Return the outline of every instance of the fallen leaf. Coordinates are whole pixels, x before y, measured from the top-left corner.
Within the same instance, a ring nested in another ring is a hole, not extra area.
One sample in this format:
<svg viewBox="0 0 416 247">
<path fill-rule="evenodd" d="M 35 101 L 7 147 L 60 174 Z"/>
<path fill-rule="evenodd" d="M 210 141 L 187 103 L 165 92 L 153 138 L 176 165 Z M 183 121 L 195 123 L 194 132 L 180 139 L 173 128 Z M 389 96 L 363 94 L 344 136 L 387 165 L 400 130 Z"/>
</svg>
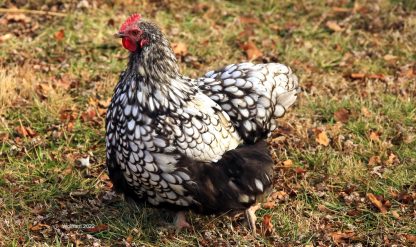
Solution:
<svg viewBox="0 0 416 247">
<path fill-rule="evenodd" d="M 406 238 L 407 241 L 414 243 L 416 243 L 416 235 L 410 234 L 402 234 L 403 237 Z"/>
<path fill-rule="evenodd" d="M 337 110 L 334 114 L 334 119 L 339 122 L 346 123 L 348 122 L 350 115 L 350 111 L 344 108 L 341 108 Z"/>
<path fill-rule="evenodd" d="M 270 201 L 263 203 L 262 206 L 264 209 L 271 209 L 275 207 L 276 205 L 275 201 Z"/>
<path fill-rule="evenodd" d="M 317 136 L 316 139 L 316 140 L 318 143 L 324 146 L 328 146 L 330 141 L 325 131 L 320 132 Z"/>
<path fill-rule="evenodd" d="M 63 29 L 60 30 L 56 32 L 55 32 L 54 36 L 55 40 L 59 42 L 60 41 L 61 41 L 65 38 L 65 34 Z"/>
<path fill-rule="evenodd" d="M 72 167 L 73 166 L 69 165 L 60 173 L 65 176 L 70 174 L 72 171 Z"/>
<path fill-rule="evenodd" d="M 398 57 L 390 54 L 388 54 L 384 56 L 383 59 L 388 62 L 394 61 L 398 59 Z"/>
<path fill-rule="evenodd" d="M 400 216 L 396 210 L 392 210 L 394 211 L 391 211 L 392 216 L 396 219 L 399 220 L 401 219 Z"/>
<path fill-rule="evenodd" d="M 329 212 L 330 211 L 325 205 L 321 204 L 320 203 L 317 207 L 320 212 Z"/>
<path fill-rule="evenodd" d="M 283 160 L 283 165 L 285 168 L 289 168 L 293 166 L 293 161 L 289 159 L 284 161 Z"/>
<path fill-rule="evenodd" d="M 182 43 L 172 43 L 172 48 L 175 54 L 175 55 L 179 56 L 183 56 L 187 54 L 188 53 L 186 44 Z"/>
<path fill-rule="evenodd" d="M 33 137 L 37 135 L 37 133 L 29 127 L 25 127 L 21 125 L 15 128 L 15 130 L 20 136 L 25 137 Z"/>
<path fill-rule="evenodd" d="M 386 160 L 386 164 L 391 165 L 400 163 L 399 162 L 399 161 L 397 157 L 394 153 L 390 153 L 390 154 L 387 161 Z"/>
<path fill-rule="evenodd" d="M 412 78 L 416 76 L 416 66 L 414 67 L 411 65 L 406 65 L 402 67 L 401 66 L 400 76 L 407 78 Z"/>
<path fill-rule="evenodd" d="M 371 193 L 367 193 L 367 197 L 371 202 L 371 203 L 379 209 L 382 214 L 384 214 L 388 211 L 387 210 L 383 204 L 375 195 Z"/>
<path fill-rule="evenodd" d="M 115 25 L 115 20 L 112 18 L 111 18 L 107 21 L 107 25 L 111 27 L 114 27 Z"/>
<path fill-rule="evenodd" d="M 31 22 L 31 18 L 28 16 L 22 13 L 14 13 L 12 14 L 7 14 L 5 17 L 5 19 L 9 22 L 18 22 L 29 23 Z"/>
<path fill-rule="evenodd" d="M 108 175 L 106 174 L 108 173 L 101 173 L 101 175 L 99 177 L 100 180 L 103 181 L 109 181 L 110 179 Z"/>
<path fill-rule="evenodd" d="M 355 233 L 351 230 L 350 230 L 343 232 L 339 231 L 330 233 L 331 236 L 333 240 L 336 244 L 340 244 L 351 239 L 354 239 L 355 235 Z"/>
<path fill-rule="evenodd" d="M 99 116 L 105 117 L 104 116 L 106 115 L 107 109 L 103 108 L 98 108 L 97 111 Z"/>
<path fill-rule="evenodd" d="M 306 173 L 306 169 L 305 169 L 301 167 L 297 167 L 293 170 L 295 170 L 296 174 L 302 174 Z"/>
<path fill-rule="evenodd" d="M 355 209 L 347 211 L 347 215 L 355 217 L 353 216 L 356 216 L 360 214 L 360 212 L 361 211 Z"/>
<path fill-rule="evenodd" d="M 401 192 L 398 196 L 397 201 L 398 201 L 404 204 L 409 204 L 413 202 L 415 199 L 416 201 L 416 196 L 413 196 L 410 194 L 406 192 Z M 416 195 L 416 193 L 414 194 L 415 195 Z"/>
<path fill-rule="evenodd" d="M 288 198 L 288 194 L 284 191 L 275 191 L 277 192 L 273 192 L 270 196 L 270 199 L 271 197 L 274 201 L 275 200 L 277 199 L 282 201 L 287 199 L 285 198 Z"/>
<path fill-rule="evenodd" d="M 129 244 L 131 244 L 133 240 L 133 238 L 130 234 L 126 239 L 126 242 Z"/>
<path fill-rule="evenodd" d="M 43 100 L 47 99 L 51 91 L 53 91 L 53 89 L 47 84 L 44 83 L 36 85 L 35 90 L 36 94 Z"/>
<path fill-rule="evenodd" d="M 340 13 L 347 13 L 352 11 L 352 10 L 348 8 L 334 7 L 331 9 L 335 12 Z"/>
<path fill-rule="evenodd" d="M 336 21 L 327 21 L 326 23 L 326 27 L 327 27 L 331 30 L 335 32 L 339 32 L 343 31 L 343 28 L 340 27 Z"/>
<path fill-rule="evenodd" d="M 75 123 L 73 122 L 68 122 L 67 126 L 66 124 L 66 129 L 68 132 L 72 132 L 75 126 Z"/>
<path fill-rule="evenodd" d="M 373 156 L 371 157 L 370 158 L 368 164 L 369 165 L 371 166 L 376 165 L 381 163 L 381 159 L 380 156 Z"/>
<path fill-rule="evenodd" d="M 239 17 L 239 19 L 240 23 L 245 24 L 258 24 L 260 23 L 259 19 L 251 17 Z"/>
<path fill-rule="evenodd" d="M 48 225 L 39 223 L 37 224 L 32 226 L 31 224 L 29 227 L 31 231 L 37 231 L 41 230 L 45 228 L 47 228 L 50 226 Z"/>
<path fill-rule="evenodd" d="M 111 102 L 111 97 L 110 97 L 105 100 L 100 100 L 98 101 L 98 105 L 99 107 L 107 109 Z"/>
<path fill-rule="evenodd" d="M 272 216 L 268 214 L 265 214 L 263 217 L 262 227 L 262 231 L 263 235 L 267 236 L 272 234 L 274 230 L 272 222 L 271 223 Z"/>
<path fill-rule="evenodd" d="M 55 80 L 56 82 L 57 87 L 61 88 L 65 90 L 67 90 L 73 87 L 74 85 L 74 81 L 67 75 L 63 75 L 62 78 Z"/>
<path fill-rule="evenodd" d="M 380 133 L 375 131 L 371 131 L 369 136 L 370 140 L 375 141 L 380 141 Z"/>
<path fill-rule="evenodd" d="M 351 73 L 350 77 L 353 79 L 361 79 L 365 78 L 365 74 L 361 73 Z"/>
<path fill-rule="evenodd" d="M 380 177 L 381 178 L 383 177 L 382 174 L 384 171 L 383 167 L 381 166 L 374 166 L 371 172 L 369 173 L 374 174 Z M 369 161 L 369 165 L 371 165 L 370 163 Z"/>
<path fill-rule="evenodd" d="M 96 111 L 93 107 L 89 107 L 86 111 L 81 114 L 81 119 L 85 122 L 89 122 L 94 120 L 97 114 L 96 115 Z"/>
<path fill-rule="evenodd" d="M 369 108 L 363 107 L 361 109 L 361 114 L 366 117 L 369 118 L 367 117 L 371 117 L 372 113 L 367 109 Z"/>
<path fill-rule="evenodd" d="M 106 224 L 100 224 L 98 225 L 97 225 L 91 228 L 86 228 L 85 231 L 88 232 L 95 233 L 104 231 L 108 229 L 108 225 Z"/>
<path fill-rule="evenodd" d="M 73 121 L 78 117 L 78 113 L 74 111 L 68 110 L 64 110 L 60 112 L 60 120 L 63 121 Z"/>
<path fill-rule="evenodd" d="M 3 142 L 7 141 L 9 138 L 9 134 L 5 132 L 1 132 L 3 133 L 0 133 L 0 141 Z"/>
<path fill-rule="evenodd" d="M 382 74 L 370 74 L 365 76 L 370 79 L 377 79 L 384 80 L 385 78 L 386 77 Z"/>
<path fill-rule="evenodd" d="M 249 60 L 255 60 L 257 58 L 262 56 L 263 55 L 262 53 L 256 46 L 252 41 L 248 41 L 248 42 L 242 45 L 242 48 L 245 52 L 248 59 Z"/>
</svg>

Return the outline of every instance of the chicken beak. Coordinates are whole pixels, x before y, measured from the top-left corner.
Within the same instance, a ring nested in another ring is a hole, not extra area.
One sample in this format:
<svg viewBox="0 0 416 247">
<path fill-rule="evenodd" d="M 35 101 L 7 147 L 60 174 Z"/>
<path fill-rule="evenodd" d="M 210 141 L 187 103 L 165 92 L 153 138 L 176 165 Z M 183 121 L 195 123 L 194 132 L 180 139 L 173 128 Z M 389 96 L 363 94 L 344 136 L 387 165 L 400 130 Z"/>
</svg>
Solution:
<svg viewBox="0 0 416 247">
<path fill-rule="evenodd" d="M 127 37 L 125 36 L 127 35 L 123 32 L 118 32 L 114 34 L 114 37 L 119 38 Z"/>
</svg>

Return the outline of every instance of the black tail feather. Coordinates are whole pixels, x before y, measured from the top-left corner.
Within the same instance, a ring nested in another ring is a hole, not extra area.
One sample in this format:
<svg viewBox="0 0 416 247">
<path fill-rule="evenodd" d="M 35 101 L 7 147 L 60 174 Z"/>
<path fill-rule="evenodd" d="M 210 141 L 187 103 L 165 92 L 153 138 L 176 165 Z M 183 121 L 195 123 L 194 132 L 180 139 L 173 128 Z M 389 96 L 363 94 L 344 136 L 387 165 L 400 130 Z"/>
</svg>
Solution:
<svg viewBox="0 0 416 247">
<path fill-rule="evenodd" d="M 255 203 L 257 198 L 265 193 L 271 186 L 272 168 L 273 162 L 265 142 L 261 141 L 253 145 L 246 145 L 227 152 L 223 155 L 222 159 L 215 163 L 202 163 L 194 164 L 190 169 L 192 174 L 194 174 L 195 187 L 193 188 L 197 196 L 195 200 L 201 203 L 195 207 L 195 210 L 202 213 L 215 213 L 233 210 L 243 210 L 249 207 Z"/>
</svg>

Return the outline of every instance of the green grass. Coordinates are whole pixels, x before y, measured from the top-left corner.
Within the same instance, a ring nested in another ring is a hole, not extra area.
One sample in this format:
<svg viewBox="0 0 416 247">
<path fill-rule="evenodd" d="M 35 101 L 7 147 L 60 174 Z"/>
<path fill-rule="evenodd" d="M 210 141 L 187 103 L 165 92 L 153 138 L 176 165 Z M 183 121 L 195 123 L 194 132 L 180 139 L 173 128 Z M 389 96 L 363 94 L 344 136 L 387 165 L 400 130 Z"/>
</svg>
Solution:
<svg viewBox="0 0 416 247">
<path fill-rule="evenodd" d="M 94 243 L 102 245 L 189 246 L 245 245 L 249 246 L 362 244 L 366 245 L 412 245 L 416 234 L 414 217 L 416 194 L 416 74 L 414 38 L 416 34 L 416 11 L 412 1 L 384 0 L 372 3 L 365 1 L 293 1 L 201 1 L 197 3 L 176 1 L 115 3 L 96 0 L 97 6 L 79 10 L 70 0 L 66 6 L 56 6 L 51 2 L 33 1 L 16 7 L 28 9 L 40 9 L 44 5 L 68 14 L 64 17 L 24 14 L 32 19 L 27 23 L 8 21 L 0 27 L 0 35 L 12 33 L 12 38 L 0 41 L 0 89 L 0 108 L 0 245 L 12 246 L 49 244 L 55 246 L 90 245 Z M 264 215 L 271 215 L 274 232 L 270 235 L 251 236 L 242 218 L 226 216 L 203 216 L 189 214 L 192 230 L 176 233 L 169 223 L 174 217 L 168 211 L 130 204 L 114 194 L 105 172 L 104 127 L 105 101 L 110 97 L 119 73 L 125 67 L 128 54 L 112 35 L 127 16 L 135 11 L 159 24 L 172 43 L 185 43 L 188 49 L 187 57 L 180 58 L 182 72 L 190 76 L 198 76 L 209 70 L 231 63 L 247 60 L 241 45 L 251 39 L 264 55 L 255 62 L 278 61 L 290 65 L 299 76 L 303 91 L 295 107 L 279 121 L 281 127 L 270 139 L 276 162 L 273 192 L 286 193 L 284 199 L 275 199 L 276 207 L 258 210 L 258 226 L 262 225 Z M 367 193 L 377 195 L 388 211 L 384 215 L 369 200 Z M 350 111 L 348 122 L 338 123 L 333 113 L 342 108 Z M 86 224 L 107 227 L 93 232 L 73 227 L 65 230 L 65 225 L 79 226 Z M 29 127 L 35 132 L 35 136 L 21 136 L 16 129 L 19 125 Z M 333 32 L 325 25 L 328 20 L 335 21 L 343 28 L 343 32 Z M 331 141 L 327 146 L 319 144 L 315 139 L 323 130 Z M 90 167 L 81 167 L 79 158 L 90 157 Z M 62 40 L 56 40 L 55 35 L 61 29 L 66 34 Z M 351 73 L 365 74 L 366 78 L 352 79 Z M 254 23 L 241 23 L 241 17 L 255 19 Z M 293 161 L 292 167 L 285 167 L 282 162 L 289 159 Z M 0 20 L 9 20 L 11 15 L 0 13 Z M 378 140 L 370 139 L 371 131 L 379 134 Z M 0 2 L 1 8 L 10 8 L 11 4 Z M 397 56 L 392 60 L 384 59 L 387 54 Z M 336 7 L 351 9 L 347 12 L 337 11 Z M 380 74 L 384 75 L 384 79 L 370 78 Z M 90 108 L 94 113 L 92 117 L 87 114 Z M 343 233 L 344 239 L 336 238 Z"/>
</svg>

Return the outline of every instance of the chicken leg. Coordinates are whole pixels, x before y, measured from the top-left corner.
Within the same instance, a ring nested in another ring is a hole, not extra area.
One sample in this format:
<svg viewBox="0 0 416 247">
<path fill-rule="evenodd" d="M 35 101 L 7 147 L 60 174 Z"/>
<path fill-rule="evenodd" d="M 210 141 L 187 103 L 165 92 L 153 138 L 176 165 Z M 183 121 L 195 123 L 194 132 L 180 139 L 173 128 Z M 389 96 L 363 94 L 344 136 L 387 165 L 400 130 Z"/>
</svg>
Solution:
<svg viewBox="0 0 416 247">
<path fill-rule="evenodd" d="M 256 235 L 256 222 L 257 218 L 255 214 L 256 211 L 260 208 L 260 204 L 258 203 L 245 210 L 245 214 L 248 222 L 249 227 L 254 235 L 255 233 Z"/>
</svg>

